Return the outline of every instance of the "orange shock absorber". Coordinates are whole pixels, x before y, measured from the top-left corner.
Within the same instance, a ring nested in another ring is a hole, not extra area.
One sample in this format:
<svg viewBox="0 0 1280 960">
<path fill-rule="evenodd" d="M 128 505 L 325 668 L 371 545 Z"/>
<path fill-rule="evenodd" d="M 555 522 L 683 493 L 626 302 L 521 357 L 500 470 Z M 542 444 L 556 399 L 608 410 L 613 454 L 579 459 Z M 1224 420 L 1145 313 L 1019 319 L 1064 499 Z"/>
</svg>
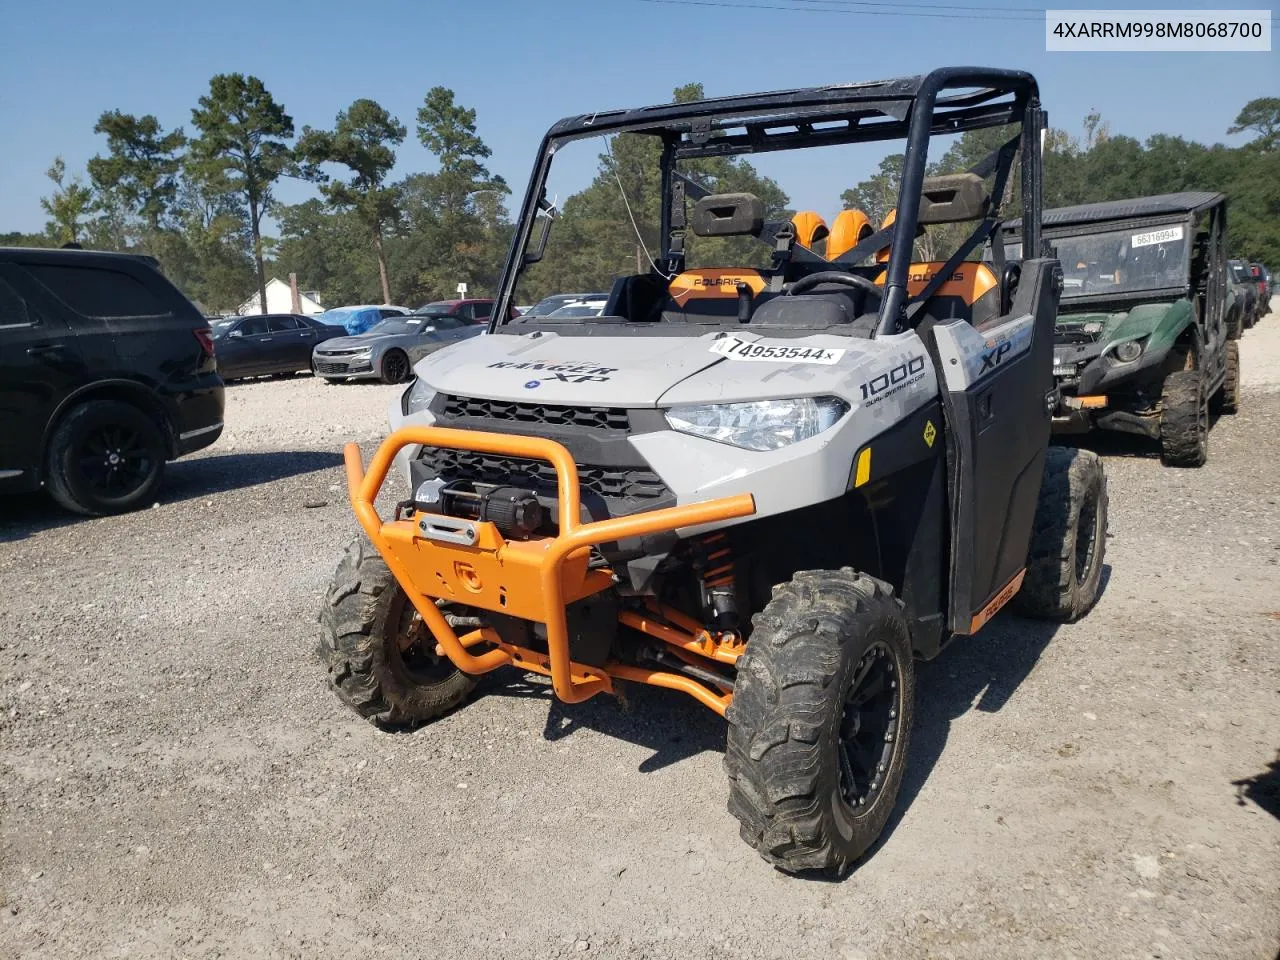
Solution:
<svg viewBox="0 0 1280 960">
<path fill-rule="evenodd" d="M 737 631 L 738 623 L 735 583 L 736 569 L 732 543 L 727 533 L 722 531 L 705 535 L 694 542 L 694 568 L 699 577 L 704 608 L 707 612 L 713 628 L 724 631 Z"/>
</svg>

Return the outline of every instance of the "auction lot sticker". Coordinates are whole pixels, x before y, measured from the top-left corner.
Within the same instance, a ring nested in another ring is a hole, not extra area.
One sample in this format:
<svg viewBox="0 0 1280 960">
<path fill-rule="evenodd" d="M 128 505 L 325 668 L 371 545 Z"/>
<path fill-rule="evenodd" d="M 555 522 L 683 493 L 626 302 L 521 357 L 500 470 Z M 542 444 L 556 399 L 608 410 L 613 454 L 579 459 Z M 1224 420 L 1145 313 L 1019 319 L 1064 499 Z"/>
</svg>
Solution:
<svg viewBox="0 0 1280 960">
<path fill-rule="evenodd" d="M 799 346 L 787 344 L 770 344 L 763 341 L 746 341 L 734 336 L 725 336 L 715 341 L 709 348 L 711 352 L 722 355 L 732 360 L 797 363 L 811 363 L 829 365 L 837 363 L 845 353 L 845 349 L 837 349 Z"/>
<path fill-rule="evenodd" d="M 1183 239 L 1183 228 L 1180 224 L 1170 227 L 1133 235 L 1130 242 L 1132 248 L 1136 248 L 1176 241 Z"/>
</svg>

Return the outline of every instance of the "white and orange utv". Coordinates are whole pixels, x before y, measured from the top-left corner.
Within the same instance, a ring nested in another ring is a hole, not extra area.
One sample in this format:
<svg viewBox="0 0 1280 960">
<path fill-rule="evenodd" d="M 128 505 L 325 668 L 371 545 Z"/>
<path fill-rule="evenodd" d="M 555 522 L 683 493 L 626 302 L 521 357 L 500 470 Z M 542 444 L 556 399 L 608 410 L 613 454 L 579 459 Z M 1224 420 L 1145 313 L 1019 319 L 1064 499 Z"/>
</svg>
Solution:
<svg viewBox="0 0 1280 960">
<path fill-rule="evenodd" d="M 571 704 L 637 682 L 681 691 L 726 718 L 729 806 L 746 840 L 779 869 L 843 875 L 881 834 L 902 780 L 913 716 L 914 658 L 934 658 L 953 637 L 975 633 L 1010 600 L 1028 615 L 1071 621 L 1091 609 L 1099 590 L 1107 521 L 1105 474 L 1094 454 L 1050 448 L 1055 314 L 1063 279 L 1057 261 L 1039 255 L 1042 115 L 1035 78 L 1019 71 L 954 67 L 920 77 L 683 103 L 567 118 L 552 127 L 541 146 L 493 313 L 505 318 L 524 272 L 544 257 L 557 219 L 544 187 L 558 149 L 586 137 L 652 137 L 663 198 L 653 269 L 619 277 L 600 316 L 493 321 L 487 334 L 425 358 L 392 411 L 392 432 L 365 467 L 355 444 L 345 450 L 350 496 L 364 536 L 349 548 L 324 599 L 320 649 L 336 692 L 361 714 L 385 726 L 424 724 L 465 702 L 479 675 L 506 666 L 547 676 L 558 698 Z M 867 214 L 792 218 L 749 193 L 713 192 L 687 168 L 710 158 L 888 140 L 906 141 L 901 186 L 892 221 L 876 230 Z M 986 158 L 964 172 L 925 177 L 930 139 L 984 127 L 1010 131 Z M 763 254 L 752 263 L 690 264 L 689 250 L 707 240 L 759 243 Z M 997 231 L 1007 197 L 1017 196 L 1026 258 L 1004 262 Z M 945 259 L 917 260 L 921 234 L 943 224 L 956 249 Z M 375 505 L 393 471 L 409 484 L 394 508 Z M 986 263 L 974 258 L 991 241 L 998 253 Z"/>
</svg>

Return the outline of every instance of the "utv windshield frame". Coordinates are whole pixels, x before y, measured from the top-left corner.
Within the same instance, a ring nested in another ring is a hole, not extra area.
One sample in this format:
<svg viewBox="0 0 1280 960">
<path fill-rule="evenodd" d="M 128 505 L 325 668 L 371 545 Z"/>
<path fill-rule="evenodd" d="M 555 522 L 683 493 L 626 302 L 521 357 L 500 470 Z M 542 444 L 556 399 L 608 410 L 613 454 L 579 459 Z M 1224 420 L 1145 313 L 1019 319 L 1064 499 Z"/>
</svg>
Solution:
<svg viewBox="0 0 1280 960">
<path fill-rule="evenodd" d="M 1027 249 L 1039 250 L 1041 205 L 1041 134 L 1045 121 L 1034 76 L 1024 71 L 974 67 L 937 68 L 926 75 L 866 83 L 842 84 L 578 115 L 556 122 L 543 138 L 521 208 L 497 294 L 488 332 L 493 334 L 511 322 L 508 316 L 520 275 L 530 262 L 525 258 L 541 215 L 549 212 L 545 188 L 550 166 L 559 148 L 575 140 L 626 133 L 650 134 L 662 139 L 662 215 L 660 260 L 666 261 L 670 251 L 673 197 L 683 195 L 675 165 L 679 160 L 729 156 L 865 142 L 905 140 L 903 170 L 876 332 L 877 337 L 907 329 L 907 281 L 918 223 L 930 138 L 978 129 L 1020 124 L 1017 154 L 1021 161 L 1022 222 L 1028 225 Z"/>
</svg>

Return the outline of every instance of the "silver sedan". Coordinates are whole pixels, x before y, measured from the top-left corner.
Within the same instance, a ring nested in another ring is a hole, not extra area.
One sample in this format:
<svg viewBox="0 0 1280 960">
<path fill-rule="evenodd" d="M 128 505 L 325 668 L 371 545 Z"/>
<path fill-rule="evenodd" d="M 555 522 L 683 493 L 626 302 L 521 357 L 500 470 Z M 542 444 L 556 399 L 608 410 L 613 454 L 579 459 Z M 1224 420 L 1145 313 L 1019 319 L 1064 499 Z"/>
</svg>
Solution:
<svg viewBox="0 0 1280 960">
<path fill-rule="evenodd" d="M 379 379 L 386 383 L 401 383 L 410 378 L 413 365 L 423 357 L 452 344 L 485 333 L 487 323 L 471 323 L 458 317 L 436 312 L 419 312 L 405 316 L 386 319 L 358 336 L 336 338 L 317 345 L 312 354 L 312 364 L 315 374 L 332 382 L 347 379 Z"/>
</svg>

